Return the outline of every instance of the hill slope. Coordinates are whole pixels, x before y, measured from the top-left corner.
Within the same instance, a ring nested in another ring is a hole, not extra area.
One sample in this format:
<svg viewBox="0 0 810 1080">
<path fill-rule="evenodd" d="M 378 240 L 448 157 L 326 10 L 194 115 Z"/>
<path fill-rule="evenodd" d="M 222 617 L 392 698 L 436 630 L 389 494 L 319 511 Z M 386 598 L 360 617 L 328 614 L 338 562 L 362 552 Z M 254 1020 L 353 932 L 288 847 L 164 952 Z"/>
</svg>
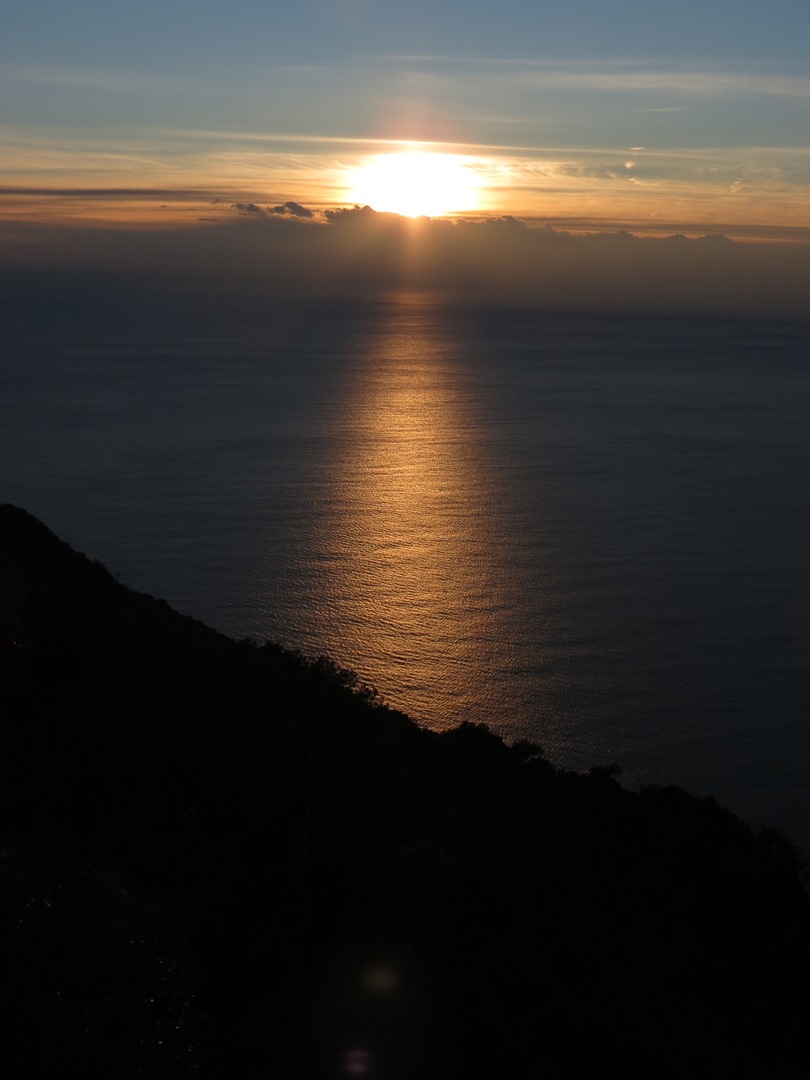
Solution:
<svg viewBox="0 0 810 1080">
<path fill-rule="evenodd" d="M 237 644 L 149 597 L 129 591 L 19 508 L 0 506 L 0 655 L 2 659 L 0 793 L 4 1006 L 18 1037 L 5 1048 L 9 1076 L 334 1077 L 580 1077 L 617 1060 L 625 1077 L 796 1077 L 808 1074 L 810 910 L 792 847 L 777 834 L 758 835 L 714 803 L 668 788 L 629 793 L 601 770 L 584 776 L 557 771 L 530 745 L 508 746 L 484 728 L 469 724 L 441 735 L 422 730 L 328 661 L 309 662 L 274 645 Z"/>
</svg>

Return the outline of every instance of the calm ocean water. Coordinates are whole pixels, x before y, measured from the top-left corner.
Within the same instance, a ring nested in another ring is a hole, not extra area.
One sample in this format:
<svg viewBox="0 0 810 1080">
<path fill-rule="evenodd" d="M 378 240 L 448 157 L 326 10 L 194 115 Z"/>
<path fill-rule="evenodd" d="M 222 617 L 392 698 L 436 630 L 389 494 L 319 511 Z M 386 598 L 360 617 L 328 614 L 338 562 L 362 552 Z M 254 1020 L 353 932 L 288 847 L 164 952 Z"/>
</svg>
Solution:
<svg viewBox="0 0 810 1080">
<path fill-rule="evenodd" d="M 810 848 L 810 501 L 806 479 L 810 460 L 810 326 L 801 324 L 561 314 L 416 303 L 282 304 L 248 298 L 198 302 L 189 297 L 50 286 L 47 294 L 21 287 L 5 319 L 0 395 L 1 500 L 23 505 L 134 588 L 149 592 L 237 637 L 274 638 L 309 652 L 327 652 L 379 688 L 386 700 L 432 726 L 482 719 L 507 737 L 529 736 L 565 767 L 619 762 L 626 783 L 672 782 L 717 798 L 754 823 L 781 827 Z"/>
</svg>

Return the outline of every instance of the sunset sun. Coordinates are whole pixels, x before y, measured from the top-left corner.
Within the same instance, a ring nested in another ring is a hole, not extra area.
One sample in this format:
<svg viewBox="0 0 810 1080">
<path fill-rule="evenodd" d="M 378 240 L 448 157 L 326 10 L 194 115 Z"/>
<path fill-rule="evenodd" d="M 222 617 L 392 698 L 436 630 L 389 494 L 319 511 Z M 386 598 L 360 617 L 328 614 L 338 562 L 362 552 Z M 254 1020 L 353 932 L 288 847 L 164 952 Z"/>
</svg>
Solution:
<svg viewBox="0 0 810 1080">
<path fill-rule="evenodd" d="M 432 152 L 407 151 L 378 155 L 370 159 L 350 174 L 347 189 L 348 201 L 370 206 L 379 212 L 391 212 L 409 217 L 430 216 L 473 210 L 477 207 L 477 177 L 465 159 L 455 155 Z"/>
</svg>

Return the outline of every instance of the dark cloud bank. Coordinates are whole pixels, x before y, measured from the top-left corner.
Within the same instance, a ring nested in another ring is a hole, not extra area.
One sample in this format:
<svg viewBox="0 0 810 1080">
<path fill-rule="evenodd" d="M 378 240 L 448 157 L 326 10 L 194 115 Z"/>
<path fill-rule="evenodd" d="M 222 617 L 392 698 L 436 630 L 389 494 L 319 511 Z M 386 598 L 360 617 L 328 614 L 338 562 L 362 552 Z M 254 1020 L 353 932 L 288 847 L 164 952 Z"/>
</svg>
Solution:
<svg viewBox="0 0 810 1080">
<path fill-rule="evenodd" d="M 411 293 L 465 301 L 530 304 L 554 310 L 601 310 L 758 315 L 805 318 L 810 314 L 810 244 L 739 243 L 721 236 L 640 238 L 626 232 L 580 235 L 529 225 L 508 217 L 489 221 L 412 220 L 363 208 L 314 212 L 295 202 L 269 208 L 247 203 L 230 207 L 228 216 L 184 228 L 153 230 L 94 229 L 23 226 L 0 228 L 5 240 L 0 265 L 5 270 L 25 267 L 146 274 L 150 279 L 169 278 L 192 289 L 264 291 L 279 296 L 352 299 Z"/>
</svg>

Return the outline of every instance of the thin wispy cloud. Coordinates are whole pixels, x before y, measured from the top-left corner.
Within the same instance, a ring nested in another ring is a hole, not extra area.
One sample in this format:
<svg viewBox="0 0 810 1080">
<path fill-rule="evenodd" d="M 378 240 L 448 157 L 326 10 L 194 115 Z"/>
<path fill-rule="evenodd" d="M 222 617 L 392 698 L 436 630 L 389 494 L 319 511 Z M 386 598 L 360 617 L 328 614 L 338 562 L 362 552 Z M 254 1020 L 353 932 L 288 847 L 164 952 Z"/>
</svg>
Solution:
<svg viewBox="0 0 810 1080">
<path fill-rule="evenodd" d="M 550 70 L 526 72 L 514 77 L 529 86 L 558 89 L 586 89 L 612 93 L 655 92 L 673 93 L 689 97 L 717 97 L 778 96 L 802 99 L 810 98 L 810 78 L 764 75 L 755 73 L 723 74 L 699 70 L 679 72 L 634 70 L 593 72 Z"/>
<path fill-rule="evenodd" d="M 710 65 L 678 64 L 636 59 L 604 61 L 594 60 L 549 61 L 536 59 L 442 56 L 406 56 L 388 55 L 365 60 L 369 70 L 381 68 L 389 72 L 410 71 L 428 71 L 451 82 L 455 79 L 489 81 L 494 78 L 520 84 L 553 89 L 573 90 L 590 89 L 619 93 L 642 90 L 670 91 L 690 96 L 736 96 L 744 94 L 806 98 L 810 95 L 810 64 L 714 63 Z"/>
<path fill-rule="evenodd" d="M 149 96 L 179 91 L 208 91 L 211 86 L 211 80 L 166 74 L 155 74 L 146 79 L 143 73 L 136 70 L 112 70 L 102 67 L 48 67 L 41 65 L 19 65 L 8 64 L 0 66 L 0 80 L 35 85 L 102 92 L 133 93 Z"/>
</svg>

